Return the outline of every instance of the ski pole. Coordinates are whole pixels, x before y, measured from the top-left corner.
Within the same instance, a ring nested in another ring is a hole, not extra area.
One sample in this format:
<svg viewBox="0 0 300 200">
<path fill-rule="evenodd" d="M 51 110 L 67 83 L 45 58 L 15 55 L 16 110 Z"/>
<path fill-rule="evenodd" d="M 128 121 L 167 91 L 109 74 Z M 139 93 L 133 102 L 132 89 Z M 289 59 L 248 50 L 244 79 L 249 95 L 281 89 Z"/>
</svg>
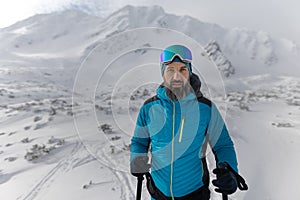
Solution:
<svg viewBox="0 0 300 200">
<path fill-rule="evenodd" d="M 142 176 L 138 176 L 137 178 L 138 180 L 137 185 L 137 189 L 136 200 L 141 200 L 141 194 L 142 188 L 142 184 L 144 177 Z"/>
<path fill-rule="evenodd" d="M 228 195 L 227 195 L 223 193 L 222 194 L 222 200 L 228 200 Z"/>
</svg>

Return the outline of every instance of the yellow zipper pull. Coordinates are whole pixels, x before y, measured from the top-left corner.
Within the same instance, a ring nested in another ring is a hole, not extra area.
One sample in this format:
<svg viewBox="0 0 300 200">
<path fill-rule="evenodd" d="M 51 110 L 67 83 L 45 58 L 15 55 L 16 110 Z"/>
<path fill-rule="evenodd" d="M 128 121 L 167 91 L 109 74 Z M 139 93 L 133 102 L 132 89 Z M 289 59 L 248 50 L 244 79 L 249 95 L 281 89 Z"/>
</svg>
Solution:
<svg viewBox="0 0 300 200">
<path fill-rule="evenodd" d="M 180 133 L 179 138 L 179 144 L 181 142 L 182 138 L 183 130 L 185 119 L 183 116 L 181 123 Z"/>
</svg>

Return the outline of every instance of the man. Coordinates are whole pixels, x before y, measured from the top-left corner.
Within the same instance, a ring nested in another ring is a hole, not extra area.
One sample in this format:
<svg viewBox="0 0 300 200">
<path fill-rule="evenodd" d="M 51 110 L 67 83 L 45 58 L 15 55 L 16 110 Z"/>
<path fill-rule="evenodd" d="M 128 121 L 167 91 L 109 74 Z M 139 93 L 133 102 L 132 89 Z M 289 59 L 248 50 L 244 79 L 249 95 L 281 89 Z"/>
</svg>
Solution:
<svg viewBox="0 0 300 200">
<path fill-rule="evenodd" d="M 141 108 L 137 119 L 136 126 L 131 142 L 130 153 L 131 151 L 131 172 L 134 176 L 139 177 L 146 175 L 147 179 L 147 188 L 152 198 L 157 200 L 168 199 L 208 200 L 210 198 L 209 183 L 209 175 L 205 157 L 205 153 L 207 142 L 211 145 L 216 160 L 217 168 L 213 172 L 217 175 L 217 179 L 212 182 L 217 187 L 216 191 L 225 194 L 231 194 L 236 191 L 240 178 L 237 172 L 237 161 L 233 143 L 229 135 L 223 120 L 216 106 L 209 100 L 204 97 L 200 91 L 201 84 L 198 76 L 192 73 L 192 56 L 191 52 L 187 47 L 180 45 L 172 45 L 163 50 L 160 61 L 161 65 L 161 71 L 164 82 L 157 90 L 157 95 L 147 100 Z M 149 161 L 148 154 L 149 150 L 152 160 L 150 165 Z M 151 167 L 151 176 L 149 171 Z"/>
</svg>

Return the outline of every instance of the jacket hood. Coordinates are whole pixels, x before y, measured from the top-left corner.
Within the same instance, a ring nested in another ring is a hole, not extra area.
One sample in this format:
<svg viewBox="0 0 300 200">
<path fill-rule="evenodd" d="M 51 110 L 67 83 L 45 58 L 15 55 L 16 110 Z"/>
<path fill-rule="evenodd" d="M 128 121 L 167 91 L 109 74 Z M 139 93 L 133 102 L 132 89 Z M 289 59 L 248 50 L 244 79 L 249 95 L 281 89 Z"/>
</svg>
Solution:
<svg viewBox="0 0 300 200">
<path fill-rule="evenodd" d="M 194 93 L 195 93 L 197 97 L 199 97 L 203 96 L 203 95 L 200 90 L 201 86 L 201 82 L 198 76 L 199 75 L 197 75 L 193 73 L 192 74 L 190 77 L 190 82 L 192 89 L 193 87 Z"/>
</svg>

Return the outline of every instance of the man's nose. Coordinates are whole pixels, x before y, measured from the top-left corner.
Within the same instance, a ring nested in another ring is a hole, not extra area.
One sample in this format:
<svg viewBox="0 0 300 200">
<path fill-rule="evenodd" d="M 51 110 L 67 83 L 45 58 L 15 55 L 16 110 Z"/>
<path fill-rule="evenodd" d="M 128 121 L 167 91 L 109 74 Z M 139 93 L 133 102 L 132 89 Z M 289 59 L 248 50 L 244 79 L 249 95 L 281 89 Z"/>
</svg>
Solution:
<svg viewBox="0 0 300 200">
<path fill-rule="evenodd" d="M 181 75 L 177 72 L 176 71 L 173 77 L 174 80 L 181 80 Z"/>
</svg>

